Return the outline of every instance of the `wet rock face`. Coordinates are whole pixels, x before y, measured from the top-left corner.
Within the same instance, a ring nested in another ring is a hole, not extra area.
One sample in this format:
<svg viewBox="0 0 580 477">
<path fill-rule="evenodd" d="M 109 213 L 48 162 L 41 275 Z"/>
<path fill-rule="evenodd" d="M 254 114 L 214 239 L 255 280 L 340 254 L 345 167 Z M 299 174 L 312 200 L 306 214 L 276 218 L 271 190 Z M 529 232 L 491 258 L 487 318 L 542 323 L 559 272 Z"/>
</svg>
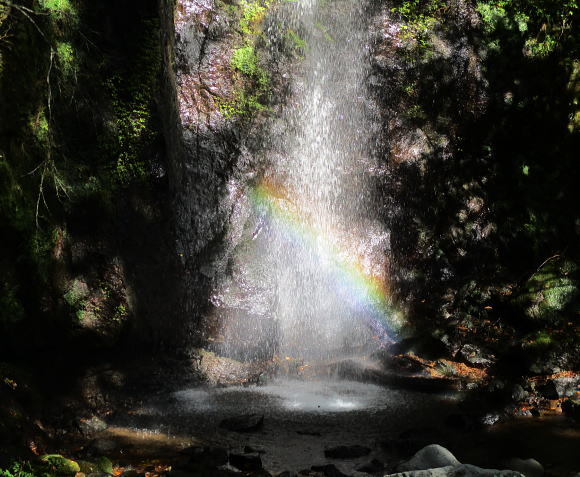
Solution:
<svg viewBox="0 0 580 477">
<path fill-rule="evenodd" d="M 233 118 L 224 112 L 223 105 L 230 100 L 246 79 L 232 69 L 231 60 L 234 49 L 243 43 L 238 24 L 237 4 L 228 5 L 214 0 L 175 0 L 160 3 L 163 39 L 163 96 L 162 100 L 164 128 L 169 158 L 168 177 L 172 192 L 175 250 L 181 268 L 182 280 L 178 292 L 178 317 L 174 323 L 176 339 L 191 344 L 193 340 L 190 332 L 199 329 L 199 319 L 208 311 L 210 290 L 218 275 L 223 274 L 230 248 L 227 238 L 232 228 L 229 223 L 232 215 L 245 216 L 238 203 L 251 176 L 245 173 L 253 168 L 247 154 L 241 154 L 255 118 Z"/>
</svg>

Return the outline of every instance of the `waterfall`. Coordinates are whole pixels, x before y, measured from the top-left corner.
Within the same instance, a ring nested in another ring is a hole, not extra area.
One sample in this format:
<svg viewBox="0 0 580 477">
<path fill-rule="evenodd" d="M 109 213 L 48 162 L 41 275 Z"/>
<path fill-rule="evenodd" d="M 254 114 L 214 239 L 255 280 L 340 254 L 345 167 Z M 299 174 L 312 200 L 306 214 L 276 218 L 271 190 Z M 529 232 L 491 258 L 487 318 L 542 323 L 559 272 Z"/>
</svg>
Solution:
<svg viewBox="0 0 580 477">
<path fill-rule="evenodd" d="M 223 320 L 221 352 L 247 359 L 276 356 L 304 361 L 329 359 L 368 351 L 389 339 L 392 331 L 386 274 L 388 233 L 374 215 L 372 172 L 378 168 L 372 155 L 373 117 L 365 86 L 368 69 L 366 47 L 365 3 L 357 0 L 300 0 L 287 9 L 285 23 L 300 32 L 306 45 L 300 71 L 293 79 L 291 96 L 271 140 L 275 145 L 267 170 L 247 193 L 247 201 L 252 211 L 243 240 L 234 253 L 231 277 L 216 295 L 216 302 L 236 304 Z"/>
</svg>

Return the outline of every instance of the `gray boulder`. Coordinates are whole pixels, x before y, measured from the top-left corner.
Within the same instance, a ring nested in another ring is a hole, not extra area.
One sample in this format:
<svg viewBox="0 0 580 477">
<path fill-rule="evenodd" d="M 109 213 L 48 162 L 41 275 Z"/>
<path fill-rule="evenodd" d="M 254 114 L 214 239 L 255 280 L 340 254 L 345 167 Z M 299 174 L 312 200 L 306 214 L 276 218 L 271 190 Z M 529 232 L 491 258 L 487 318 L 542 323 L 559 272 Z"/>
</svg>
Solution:
<svg viewBox="0 0 580 477">
<path fill-rule="evenodd" d="M 544 474 L 544 469 L 542 465 L 536 460 L 531 458 L 529 459 L 512 458 L 505 462 L 505 466 L 510 469 L 522 473 L 526 477 L 542 477 Z"/>
<path fill-rule="evenodd" d="M 524 477 L 521 473 L 509 470 L 484 469 L 467 464 L 461 464 L 454 466 L 449 466 L 431 469 L 410 471 L 393 474 L 385 475 L 385 477 Z"/>
<path fill-rule="evenodd" d="M 460 463 L 450 451 L 443 447 L 437 444 L 431 444 L 418 451 L 410 460 L 399 465 L 397 470 L 404 472 L 431 469 L 459 465 Z"/>
</svg>

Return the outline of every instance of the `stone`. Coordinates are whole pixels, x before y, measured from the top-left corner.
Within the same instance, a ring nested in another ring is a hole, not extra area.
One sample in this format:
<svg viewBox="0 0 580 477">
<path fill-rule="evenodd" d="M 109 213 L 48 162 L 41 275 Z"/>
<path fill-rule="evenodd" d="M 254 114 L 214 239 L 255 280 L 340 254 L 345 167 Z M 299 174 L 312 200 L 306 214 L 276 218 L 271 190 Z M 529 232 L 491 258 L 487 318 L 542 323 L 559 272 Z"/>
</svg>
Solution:
<svg viewBox="0 0 580 477">
<path fill-rule="evenodd" d="M 231 453 L 229 456 L 229 463 L 236 468 L 246 472 L 251 471 L 255 471 L 263 469 L 261 458 L 259 454 L 243 454 Z"/>
<path fill-rule="evenodd" d="M 485 368 L 490 366 L 495 362 L 495 358 L 491 355 L 480 348 L 474 345 L 470 344 L 466 344 L 461 348 L 457 354 L 457 358 L 459 358 L 467 364 L 479 368 Z"/>
<path fill-rule="evenodd" d="M 79 419 L 78 426 L 84 435 L 91 435 L 105 430 L 108 428 L 108 424 L 104 421 L 96 416 L 86 419 Z"/>
<path fill-rule="evenodd" d="M 81 471 L 79 464 L 76 462 L 57 454 L 49 454 L 41 456 L 41 461 L 45 462 L 53 473 L 57 475 L 74 475 Z"/>
<path fill-rule="evenodd" d="M 418 451 L 410 460 L 399 465 L 397 470 L 402 471 L 406 471 L 423 470 L 442 467 L 459 465 L 460 463 L 450 451 L 443 447 L 437 444 L 431 444 Z"/>
<path fill-rule="evenodd" d="M 298 474 L 296 472 L 288 471 L 284 471 L 274 476 L 277 477 L 297 477 Z"/>
<path fill-rule="evenodd" d="M 241 433 L 248 432 L 254 432 L 260 429 L 263 425 L 264 419 L 264 415 L 252 414 L 247 415 L 239 416 L 225 419 L 220 423 L 219 427 L 232 431 Z"/>
<path fill-rule="evenodd" d="M 327 464 L 325 465 L 315 465 L 311 467 L 312 470 L 320 473 L 326 477 L 349 477 L 349 476 L 340 471 L 335 465 L 331 464 Z"/>
<path fill-rule="evenodd" d="M 522 386 L 518 384 L 515 384 L 512 388 L 511 397 L 513 401 L 518 402 L 524 401 L 528 396 L 528 393 L 524 390 Z"/>
<path fill-rule="evenodd" d="M 358 467 L 355 469 L 359 472 L 362 472 L 372 474 L 378 473 L 384 471 L 385 467 L 384 463 L 376 459 L 374 459 L 369 462 Z"/>
<path fill-rule="evenodd" d="M 113 474 L 113 467 L 112 463 L 107 457 L 101 456 L 95 460 L 95 464 L 97 467 L 98 471 L 108 474 Z"/>
<path fill-rule="evenodd" d="M 505 467 L 511 470 L 519 472 L 526 477 L 542 477 L 544 474 L 544 469 L 542 465 L 536 460 L 532 458 L 528 459 L 512 458 L 505 462 Z"/>
<path fill-rule="evenodd" d="M 370 453 L 370 449 L 366 447 L 357 445 L 353 445 L 351 446 L 338 446 L 326 449 L 324 453 L 327 458 L 340 459 L 346 459 L 362 457 L 367 455 Z"/>
<path fill-rule="evenodd" d="M 525 477 L 520 473 L 515 471 L 509 470 L 483 469 L 469 464 L 460 464 L 455 466 L 447 466 L 438 468 L 401 472 L 394 474 L 385 475 L 384 477 Z"/>
<path fill-rule="evenodd" d="M 580 385 L 580 377 L 568 377 L 556 378 L 552 380 L 553 383 L 559 398 L 574 398 L 578 389 L 578 385 Z"/>
<path fill-rule="evenodd" d="M 480 421 L 482 425 L 487 426 L 492 426 L 496 424 L 501 421 L 502 417 L 499 413 L 493 412 L 483 415 L 480 419 Z"/>
</svg>

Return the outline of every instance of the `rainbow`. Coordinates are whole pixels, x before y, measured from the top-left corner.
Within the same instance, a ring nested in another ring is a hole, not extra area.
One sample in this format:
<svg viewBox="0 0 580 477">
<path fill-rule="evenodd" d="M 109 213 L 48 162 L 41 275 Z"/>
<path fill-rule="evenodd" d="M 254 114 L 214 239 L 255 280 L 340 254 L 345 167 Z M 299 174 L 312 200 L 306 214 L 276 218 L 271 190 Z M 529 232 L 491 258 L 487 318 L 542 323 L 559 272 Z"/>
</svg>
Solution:
<svg viewBox="0 0 580 477">
<path fill-rule="evenodd" d="M 340 296 L 353 310 L 358 312 L 367 319 L 369 325 L 382 345 L 390 344 L 396 340 L 399 327 L 396 312 L 390 302 L 387 285 L 383 278 L 367 273 L 360 261 L 345 260 L 346 252 L 330 242 L 312 222 L 300 212 L 282 187 L 264 181 L 249 190 L 249 199 L 258 213 L 265 213 L 269 220 L 283 229 L 285 239 L 291 242 L 297 243 L 330 259 L 331 266 L 321 272 L 326 274 Z M 320 243 L 324 244 L 322 253 Z"/>
</svg>

